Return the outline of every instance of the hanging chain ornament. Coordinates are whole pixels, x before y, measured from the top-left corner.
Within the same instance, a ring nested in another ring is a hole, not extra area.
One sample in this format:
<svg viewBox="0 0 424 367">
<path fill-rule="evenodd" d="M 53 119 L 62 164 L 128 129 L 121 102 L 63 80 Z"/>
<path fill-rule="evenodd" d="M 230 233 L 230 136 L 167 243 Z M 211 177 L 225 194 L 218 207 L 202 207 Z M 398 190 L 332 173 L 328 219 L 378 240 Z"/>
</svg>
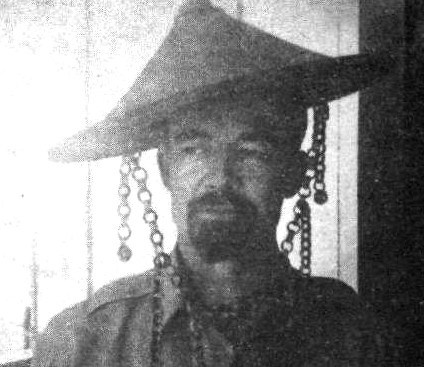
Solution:
<svg viewBox="0 0 424 367">
<path fill-rule="evenodd" d="M 127 243 L 131 235 L 131 230 L 128 224 L 128 220 L 131 210 L 128 200 L 131 191 L 128 178 L 131 171 L 131 162 L 129 157 L 123 157 L 122 162 L 120 168 L 120 185 L 118 191 L 120 199 L 120 203 L 118 207 L 118 213 L 121 219 L 120 226 L 118 230 L 118 235 L 120 242 L 120 246 L 118 251 L 118 255 L 121 261 L 127 262 L 132 256 L 132 252 Z"/>
<path fill-rule="evenodd" d="M 299 204 L 300 204 L 301 208 L 301 215 L 300 219 L 301 229 L 300 252 L 301 261 L 300 270 L 303 276 L 308 277 L 311 275 L 311 219 L 310 208 L 309 203 L 305 200 L 301 200 Z"/>
<path fill-rule="evenodd" d="M 308 277 L 311 275 L 311 253 L 312 249 L 311 242 L 311 210 L 307 200 L 311 195 L 311 182 L 314 181 L 313 185 L 314 191 L 314 201 L 320 205 L 324 204 L 328 199 L 324 180 L 325 178 L 325 154 L 326 150 L 325 137 L 326 124 L 329 118 L 329 108 L 328 104 L 324 103 L 313 108 L 314 116 L 314 121 L 312 139 L 312 146 L 307 152 L 307 169 L 300 189 L 298 194 L 299 198 L 294 207 L 294 219 L 287 224 L 287 235 L 284 241 L 279 244 L 279 250 L 287 256 L 293 251 L 293 241 L 297 233 L 301 232 L 300 255 L 300 270 L 303 276 Z"/>
<path fill-rule="evenodd" d="M 171 259 L 169 255 L 164 252 L 163 245 L 163 235 L 158 227 L 157 221 L 158 217 L 156 212 L 152 207 L 152 195 L 147 186 L 147 181 L 148 175 L 146 170 L 139 165 L 140 154 L 136 154 L 131 158 L 132 176 L 137 183 L 138 187 L 137 197 L 144 207 L 144 213 L 143 218 L 150 228 L 150 239 L 153 245 L 155 254 L 154 261 L 155 274 L 154 278 L 153 295 L 153 323 L 152 328 L 151 357 L 152 367 L 159 367 L 163 365 L 161 354 L 161 341 L 163 325 L 163 317 L 164 313 L 163 304 L 163 292 L 161 282 L 161 278 L 163 274 L 163 270 L 171 266 Z"/>
<path fill-rule="evenodd" d="M 148 175 L 146 170 L 139 165 L 140 153 L 130 157 L 124 157 L 120 168 L 121 180 L 119 190 L 119 194 L 121 201 L 118 208 L 118 212 L 121 218 L 121 224 L 118 233 L 121 244 L 118 254 L 122 261 L 128 261 L 131 256 L 131 250 L 126 243 L 131 235 L 131 230 L 128 224 L 128 219 L 131 211 L 128 200 L 130 193 L 129 176 L 130 174 L 137 183 L 138 189 L 137 195 L 138 199 L 144 206 L 144 213 L 143 218 L 150 228 L 150 240 L 153 245 L 155 254 L 154 261 L 155 274 L 153 282 L 153 302 L 152 339 L 150 347 L 151 353 L 151 367 L 159 367 L 163 366 L 163 361 L 161 355 L 161 348 L 163 325 L 163 317 L 164 313 L 163 304 L 163 298 L 164 296 L 161 283 L 161 279 L 164 269 L 172 267 L 170 256 L 164 252 L 163 245 L 163 235 L 158 227 L 157 221 L 158 217 L 156 212 L 152 207 L 152 195 L 147 186 Z M 191 340 L 192 358 L 192 363 L 193 367 L 205 367 L 202 342 L 202 329 L 198 320 L 194 318 L 190 303 L 186 300 L 186 310 L 189 316 L 189 326 L 192 336 Z"/>
<path fill-rule="evenodd" d="M 321 104 L 313 108 L 314 116 L 314 132 L 312 140 L 314 144 L 312 148 L 316 154 L 316 162 L 315 166 L 316 174 L 314 184 L 315 193 L 314 194 L 314 200 L 317 204 L 321 205 L 327 202 L 328 198 L 328 194 L 327 194 L 324 180 L 325 176 L 325 172 L 326 134 L 326 125 L 329 118 L 329 108 L 328 104 Z"/>
</svg>

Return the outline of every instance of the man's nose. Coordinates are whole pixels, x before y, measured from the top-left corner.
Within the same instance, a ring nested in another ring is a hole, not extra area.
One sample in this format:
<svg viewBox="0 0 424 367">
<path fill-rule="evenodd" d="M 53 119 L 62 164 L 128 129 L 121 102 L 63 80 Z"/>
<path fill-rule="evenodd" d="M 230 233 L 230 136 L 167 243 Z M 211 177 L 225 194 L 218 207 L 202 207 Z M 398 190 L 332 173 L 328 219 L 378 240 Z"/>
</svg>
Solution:
<svg viewBox="0 0 424 367">
<path fill-rule="evenodd" d="M 217 152 L 211 157 L 210 162 L 209 173 L 208 186 L 212 187 L 215 189 L 222 189 L 234 186 L 237 181 L 235 171 L 234 173 L 235 167 L 231 163 L 231 158 L 229 152 L 225 151 L 225 149 L 221 149 L 221 150 Z"/>
</svg>

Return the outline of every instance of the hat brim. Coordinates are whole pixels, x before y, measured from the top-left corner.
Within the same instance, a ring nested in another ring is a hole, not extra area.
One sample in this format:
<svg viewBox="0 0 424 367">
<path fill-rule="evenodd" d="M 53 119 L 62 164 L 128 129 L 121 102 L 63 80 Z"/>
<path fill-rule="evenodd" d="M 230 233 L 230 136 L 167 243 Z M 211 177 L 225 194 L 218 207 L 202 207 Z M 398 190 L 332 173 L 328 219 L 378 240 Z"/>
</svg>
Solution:
<svg viewBox="0 0 424 367">
<path fill-rule="evenodd" d="M 54 161 L 71 162 L 94 160 L 122 155 L 128 155 L 157 147 L 162 139 L 163 125 L 167 123 L 167 117 L 174 115 L 176 111 L 186 106 L 209 101 L 234 101 L 244 98 L 277 98 L 282 104 L 309 107 L 337 99 L 366 87 L 386 74 L 393 66 L 395 60 L 388 52 L 371 55 L 354 55 L 335 58 L 326 58 L 319 60 L 272 70 L 264 71 L 227 79 L 218 83 L 195 88 L 189 91 L 180 91 L 171 96 L 153 103 L 142 105 L 118 117 L 112 114 L 99 123 L 77 133 L 49 151 L 49 158 Z"/>
</svg>

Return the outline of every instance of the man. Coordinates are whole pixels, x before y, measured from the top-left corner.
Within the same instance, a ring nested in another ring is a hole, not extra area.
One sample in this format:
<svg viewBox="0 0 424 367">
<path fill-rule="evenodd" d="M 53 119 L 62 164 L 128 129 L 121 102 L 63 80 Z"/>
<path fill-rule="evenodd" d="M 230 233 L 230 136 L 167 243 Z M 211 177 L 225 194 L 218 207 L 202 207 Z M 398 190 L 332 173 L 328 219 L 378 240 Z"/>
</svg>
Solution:
<svg viewBox="0 0 424 367">
<path fill-rule="evenodd" d="M 373 327 L 356 295 L 349 287 L 335 280 L 304 277 L 290 266 L 286 251 L 280 251 L 274 240 L 282 199 L 292 196 L 303 186 L 299 205 L 302 239 L 308 242 L 308 208 L 305 202 L 313 172 L 317 181 L 323 170 L 315 156 L 323 153 L 323 130 L 314 135 L 314 149 L 308 158 L 299 150 L 306 128 L 308 107 L 317 106 L 362 87 L 386 70 L 379 60 L 366 57 L 331 59 L 285 42 L 231 18 L 205 1 L 192 1 L 182 8 L 170 33 L 131 89 L 103 122 L 76 135 L 51 152 L 53 159 L 65 161 L 97 159 L 117 155 L 129 155 L 151 148 L 158 148 L 158 160 L 163 180 L 172 197 L 172 214 L 178 230 L 178 241 L 170 259 L 161 252 L 161 239 L 154 220 L 152 236 L 157 252 L 155 271 L 135 277 L 119 280 L 101 289 L 92 298 L 69 309 L 54 318 L 38 341 L 33 360 L 33 366 L 357 366 L 378 365 L 382 352 Z M 315 126 L 324 124 L 326 112 L 317 108 Z M 135 159 L 131 168 L 134 172 L 139 168 Z M 144 178 L 137 178 L 141 188 L 145 186 Z"/>
</svg>

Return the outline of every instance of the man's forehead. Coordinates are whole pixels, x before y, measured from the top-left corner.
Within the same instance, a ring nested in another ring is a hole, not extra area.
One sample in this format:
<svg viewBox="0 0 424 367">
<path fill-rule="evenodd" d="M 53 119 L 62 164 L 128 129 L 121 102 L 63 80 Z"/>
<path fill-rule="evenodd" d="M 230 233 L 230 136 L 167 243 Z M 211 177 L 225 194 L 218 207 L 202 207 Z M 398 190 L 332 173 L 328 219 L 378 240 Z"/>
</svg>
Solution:
<svg viewBox="0 0 424 367">
<path fill-rule="evenodd" d="M 241 141 L 262 141 L 274 144 L 274 145 L 278 144 L 280 136 L 274 129 L 267 128 L 263 125 L 254 126 L 248 125 L 226 126 L 222 127 L 210 124 L 205 125 L 200 124 L 196 126 L 185 126 L 176 128 L 170 136 L 170 141 L 177 144 L 195 140 L 203 140 L 210 141 L 221 140 L 230 142 Z"/>
<path fill-rule="evenodd" d="M 196 135 L 200 137 L 218 133 L 236 133 L 241 135 L 256 133 L 260 136 L 268 136 L 267 132 L 275 133 L 275 135 L 303 135 L 307 121 L 306 110 L 300 108 L 294 109 L 260 100 L 250 104 L 242 103 L 215 103 L 192 106 L 180 111 L 169 121 L 168 128 L 169 138 L 173 140 L 174 138 L 179 137 L 189 138 Z"/>
<path fill-rule="evenodd" d="M 258 130 L 259 126 L 247 120 L 242 121 L 232 118 L 232 116 L 202 116 L 200 115 L 193 118 L 181 118 L 180 120 L 176 121 L 169 126 L 169 137 L 173 140 L 187 140 L 197 138 L 211 138 L 216 135 L 227 134 L 237 132 L 238 135 L 247 134 Z"/>
</svg>

